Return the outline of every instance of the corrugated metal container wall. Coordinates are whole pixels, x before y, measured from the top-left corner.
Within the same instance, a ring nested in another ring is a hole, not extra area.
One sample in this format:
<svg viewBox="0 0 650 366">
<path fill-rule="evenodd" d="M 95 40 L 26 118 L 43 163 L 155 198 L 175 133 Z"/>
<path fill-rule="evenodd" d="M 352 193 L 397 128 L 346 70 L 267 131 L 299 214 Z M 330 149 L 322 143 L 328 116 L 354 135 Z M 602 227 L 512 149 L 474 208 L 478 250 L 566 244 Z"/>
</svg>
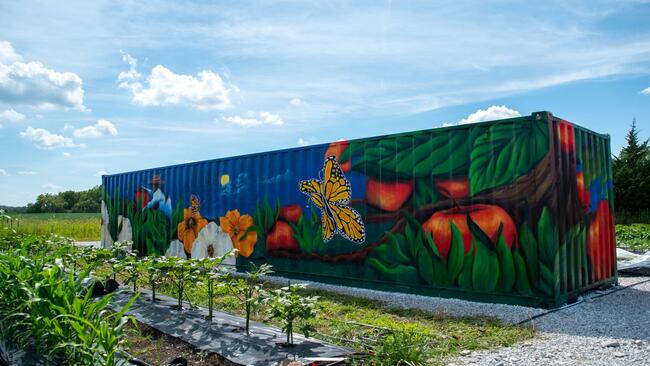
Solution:
<svg viewBox="0 0 650 366">
<path fill-rule="evenodd" d="M 278 275 L 331 283 L 438 296 L 553 307 L 570 301 L 588 289 L 616 282 L 611 161 L 608 136 L 599 135 L 552 116 L 549 112 L 536 112 L 531 116 L 305 147 L 146 170 L 103 177 L 104 191 L 102 241 L 108 247 L 116 240 L 132 240 L 140 254 L 175 255 L 194 258 L 222 254 L 234 248 L 239 254 L 228 262 L 245 271 L 251 262 L 272 264 Z"/>
</svg>

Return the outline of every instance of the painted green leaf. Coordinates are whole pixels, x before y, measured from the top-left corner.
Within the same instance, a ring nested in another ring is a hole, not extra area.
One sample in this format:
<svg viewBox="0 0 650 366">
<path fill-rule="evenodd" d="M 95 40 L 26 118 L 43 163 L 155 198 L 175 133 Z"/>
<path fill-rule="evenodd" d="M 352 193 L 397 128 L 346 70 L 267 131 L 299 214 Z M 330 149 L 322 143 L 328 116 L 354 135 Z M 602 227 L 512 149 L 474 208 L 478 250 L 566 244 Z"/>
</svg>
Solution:
<svg viewBox="0 0 650 366">
<path fill-rule="evenodd" d="M 496 246 L 499 263 L 500 274 L 499 279 L 499 290 L 505 293 L 509 293 L 512 289 L 514 285 L 516 276 L 512 253 L 507 244 L 502 234 L 500 234 Z"/>
<path fill-rule="evenodd" d="M 555 260 L 556 248 L 556 232 L 552 218 L 548 208 L 544 207 L 541 214 L 538 224 L 538 250 L 540 261 L 544 263 L 548 266 L 552 266 Z"/>
<path fill-rule="evenodd" d="M 516 251 L 512 251 L 513 261 L 515 265 L 516 276 L 515 287 L 518 293 L 527 296 L 532 296 L 533 292 L 531 285 L 527 276 L 526 264 L 523 259 L 521 255 Z"/>
<path fill-rule="evenodd" d="M 424 178 L 420 178 L 415 180 L 415 184 L 413 194 L 413 207 L 420 207 L 424 206 L 428 204 L 432 204 L 437 202 L 439 198 L 438 192 L 435 189 L 432 183 L 431 179 Z"/>
<path fill-rule="evenodd" d="M 472 244 L 469 251 L 467 255 L 464 256 L 463 266 L 461 271 L 458 277 L 458 286 L 463 289 L 472 290 L 472 272 L 474 260 L 474 245 Z"/>
<path fill-rule="evenodd" d="M 537 284 L 537 288 L 547 295 L 553 295 L 554 289 L 554 275 L 552 271 L 544 264 L 540 262 L 540 276 L 539 281 Z"/>
<path fill-rule="evenodd" d="M 442 287 L 447 286 L 448 282 L 447 272 L 445 266 L 440 257 L 435 254 L 431 255 L 427 249 L 423 246 L 425 245 L 422 240 L 419 240 L 417 245 L 421 246 L 417 255 L 418 269 L 422 278 L 427 284 Z"/>
<path fill-rule="evenodd" d="M 400 282 L 408 284 L 414 284 L 418 283 L 418 276 L 416 268 L 412 266 L 404 265 L 400 265 L 392 267 L 386 265 L 377 259 L 375 258 L 369 258 L 367 262 L 370 266 L 374 268 L 386 279 L 393 281 Z"/>
<path fill-rule="evenodd" d="M 389 236 L 389 239 L 386 243 L 375 248 L 374 252 L 383 262 L 388 263 L 395 265 L 400 264 L 408 264 L 410 260 L 402 251 L 399 243 L 394 236 Z"/>
<path fill-rule="evenodd" d="M 472 286 L 475 290 L 487 292 L 493 292 L 496 290 L 499 279 L 499 263 L 496 253 L 490 249 L 483 243 L 475 238 L 474 239 L 476 251 L 473 265 L 472 274 Z"/>
<path fill-rule="evenodd" d="M 531 229 L 526 223 L 522 223 L 519 228 L 519 247 L 526 265 L 528 276 L 533 283 L 537 283 L 539 276 L 538 243 Z"/>
<path fill-rule="evenodd" d="M 545 123 L 532 122 L 527 119 L 522 119 L 514 122 L 497 124 L 488 128 L 473 141 L 469 168 L 470 192 L 473 195 L 487 189 L 514 183 L 516 179 L 529 173 L 535 166 L 548 152 L 548 130 Z"/>
<path fill-rule="evenodd" d="M 463 268 L 463 264 L 465 259 L 464 250 L 464 242 L 460 231 L 452 220 L 450 220 L 450 224 L 451 228 L 452 238 L 447 260 L 447 269 L 451 282 L 453 283 L 461 272 Z"/>
</svg>

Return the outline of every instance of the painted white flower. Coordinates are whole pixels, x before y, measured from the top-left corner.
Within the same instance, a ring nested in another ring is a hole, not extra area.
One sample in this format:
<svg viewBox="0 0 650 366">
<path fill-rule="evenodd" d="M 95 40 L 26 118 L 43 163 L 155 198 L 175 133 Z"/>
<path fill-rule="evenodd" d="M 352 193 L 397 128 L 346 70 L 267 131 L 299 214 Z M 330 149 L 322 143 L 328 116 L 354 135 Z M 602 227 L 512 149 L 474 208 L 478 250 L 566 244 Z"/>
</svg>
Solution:
<svg viewBox="0 0 650 366">
<path fill-rule="evenodd" d="M 110 234 L 109 227 L 109 218 L 107 208 L 105 203 L 102 199 L 101 204 L 101 227 L 102 225 L 101 234 L 101 247 L 111 250 L 114 242 L 114 241 Z"/>
<path fill-rule="evenodd" d="M 220 257 L 229 252 L 233 251 L 233 244 L 229 235 L 221 230 L 221 229 L 215 222 L 211 222 L 199 232 L 197 239 L 194 242 L 192 247 L 191 258 Z M 228 255 L 222 263 L 226 265 L 235 265 L 236 261 L 234 255 Z"/>
<path fill-rule="evenodd" d="M 118 235 L 117 241 L 132 241 L 132 227 L 129 219 L 120 215 L 118 218 L 118 225 L 121 225 L 121 230 Z"/>
<path fill-rule="evenodd" d="M 165 254 L 165 256 L 169 257 L 173 256 L 178 257 L 183 259 L 187 259 L 187 256 L 184 250 L 183 243 L 178 240 L 175 240 L 170 243 L 170 245 Z"/>
</svg>

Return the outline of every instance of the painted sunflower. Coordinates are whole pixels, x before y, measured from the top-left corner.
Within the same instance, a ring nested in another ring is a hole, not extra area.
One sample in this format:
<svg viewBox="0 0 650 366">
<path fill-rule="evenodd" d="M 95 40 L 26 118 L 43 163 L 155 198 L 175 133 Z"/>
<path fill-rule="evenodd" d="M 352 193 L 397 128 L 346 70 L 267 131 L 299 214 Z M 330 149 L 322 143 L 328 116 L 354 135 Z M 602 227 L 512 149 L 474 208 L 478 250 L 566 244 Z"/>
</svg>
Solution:
<svg viewBox="0 0 650 366">
<path fill-rule="evenodd" d="M 249 257 L 253 252 L 257 239 L 257 232 L 253 230 L 244 235 L 250 227 L 254 226 L 253 218 L 249 215 L 241 215 L 237 209 L 227 212 L 225 216 L 220 217 L 220 226 L 223 232 L 228 233 L 233 243 L 234 248 L 237 249 L 239 254 L 245 257 Z"/>
<path fill-rule="evenodd" d="M 189 208 L 184 208 L 184 217 L 183 221 L 179 223 L 177 229 L 178 235 L 178 239 L 183 242 L 183 246 L 186 253 L 192 253 L 192 245 L 199 233 L 209 222 L 201 216 L 199 199 L 193 195 L 190 200 L 191 204 Z"/>
</svg>

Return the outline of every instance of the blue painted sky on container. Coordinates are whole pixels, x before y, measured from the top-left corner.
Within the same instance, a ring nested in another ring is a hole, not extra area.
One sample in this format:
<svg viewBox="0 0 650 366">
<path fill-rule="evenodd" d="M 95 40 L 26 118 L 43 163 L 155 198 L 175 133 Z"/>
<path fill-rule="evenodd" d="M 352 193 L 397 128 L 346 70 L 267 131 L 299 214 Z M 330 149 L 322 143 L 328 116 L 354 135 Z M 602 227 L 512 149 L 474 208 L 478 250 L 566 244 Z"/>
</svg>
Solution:
<svg viewBox="0 0 650 366">
<path fill-rule="evenodd" d="M 427 128 L 462 121 L 550 110 L 560 117 L 612 136 L 613 151 L 619 150 L 631 119 L 636 117 L 645 139 L 650 135 L 650 88 L 650 50 L 650 4 L 646 1 L 565 1 L 519 4 L 512 2 L 357 2 L 328 1 L 218 2 L 65 2 L 25 2 L 0 2 L 0 204 L 20 205 L 33 201 L 40 192 L 87 188 L 100 183 L 99 172 L 111 173 L 336 140 Z"/>
</svg>

